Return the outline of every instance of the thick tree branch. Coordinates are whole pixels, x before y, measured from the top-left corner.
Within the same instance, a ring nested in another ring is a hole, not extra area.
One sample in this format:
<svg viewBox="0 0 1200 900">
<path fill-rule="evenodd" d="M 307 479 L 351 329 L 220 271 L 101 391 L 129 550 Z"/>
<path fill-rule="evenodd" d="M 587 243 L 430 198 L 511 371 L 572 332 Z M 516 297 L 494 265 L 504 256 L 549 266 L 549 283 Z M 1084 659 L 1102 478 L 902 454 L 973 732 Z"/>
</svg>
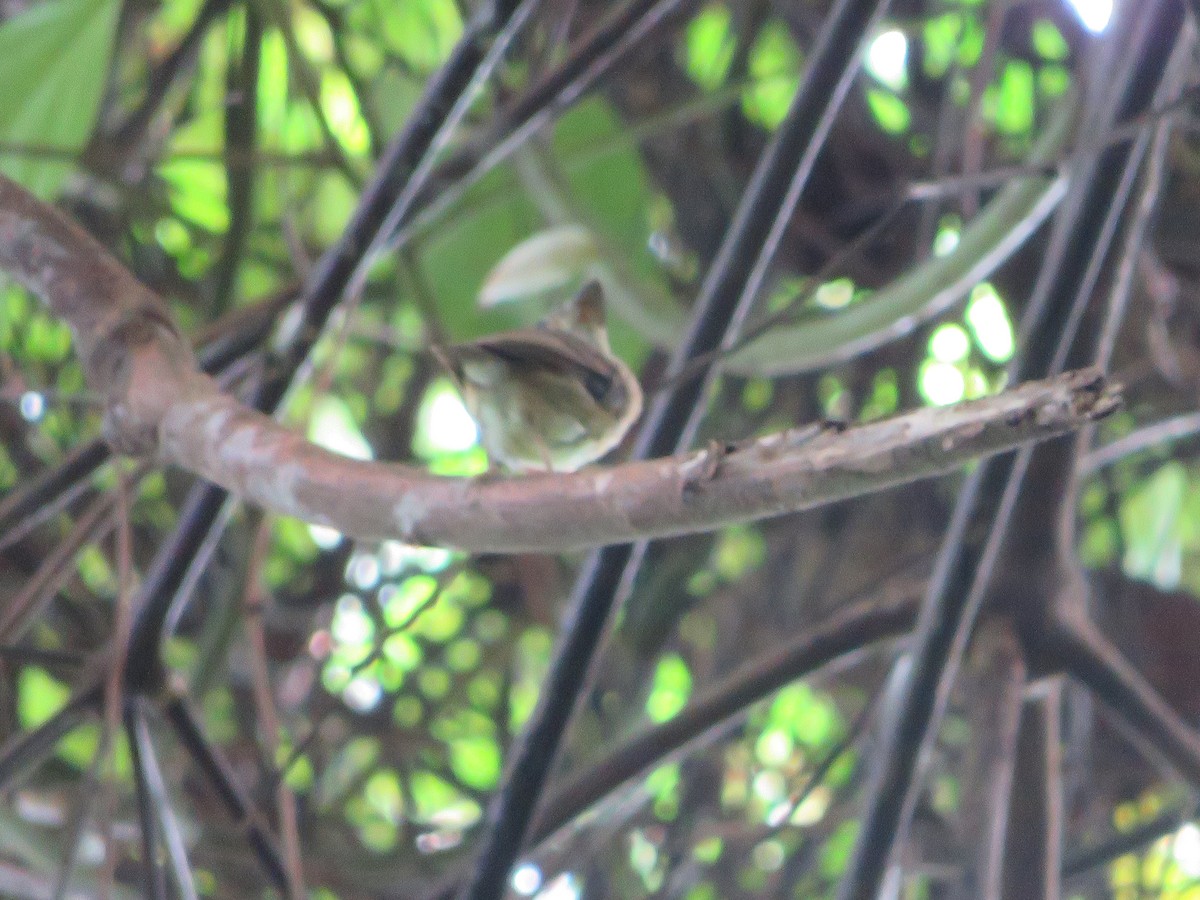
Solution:
<svg viewBox="0 0 1200 900">
<path fill-rule="evenodd" d="M 181 398 L 165 411 L 161 427 L 160 455 L 262 506 L 362 538 L 394 537 L 415 543 L 452 546 L 480 552 L 557 551 L 700 531 L 803 509 L 954 470 L 972 459 L 1067 432 L 1115 408 L 1116 397 L 1093 372 L 1085 372 L 1027 385 L 1001 395 L 949 408 L 931 408 L 845 430 L 794 429 L 740 445 L 572 473 L 497 479 L 440 478 L 403 466 L 362 462 L 334 455 L 214 390 Z"/>
<path fill-rule="evenodd" d="M 218 390 L 200 370 L 164 304 L 77 226 L 9 181 L 0 181 L 0 263 L 70 324 L 93 390 L 105 399 L 107 438 L 121 450 L 158 455 L 262 506 L 362 538 L 394 538 L 479 551 L 564 550 L 705 530 L 794 511 L 951 471 L 970 460 L 1068 432 L 1115 409 L 1117 396 L 1094 372 L 1077 373 L 951 408 L 927 409 L 841 431 L 811 427 L 775 434 L 739 445 L 563 475 L 471 480 L 436 477 L 408 467 L 350 460 L 320 448 Z"/>
</svg>

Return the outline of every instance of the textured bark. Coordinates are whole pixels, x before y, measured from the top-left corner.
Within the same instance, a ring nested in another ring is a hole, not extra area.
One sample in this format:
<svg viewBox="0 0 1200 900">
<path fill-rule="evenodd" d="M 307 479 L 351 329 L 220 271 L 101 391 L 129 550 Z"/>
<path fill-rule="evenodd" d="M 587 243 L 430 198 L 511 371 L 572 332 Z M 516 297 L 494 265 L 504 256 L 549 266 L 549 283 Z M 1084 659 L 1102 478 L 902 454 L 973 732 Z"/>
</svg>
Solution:
<svg viewBox="0 0 1200 900">
<path fill-rule="evenodd" d="M 1069 432 L 1114 410 L 1119 399 L 1096 372 L 1084 371 L 950 408 L 930 408 L 848 429 L 808 427 L 775 434 L 743 444 L 574 473 L 515 478 L 453 479 L 436 477 L 408 467 L 351 460 L 326 451 L 219 391 L 214 381 L 202 374 L 164 302 L 141 284 L 82 229 L 11 182 L 0 179 L 0 262 L 71 326 L 92 388 L 106 400 L 106 436 L 117 450 L 158 455 L 261 506 L 361 538 L 393 538 L 478 551 L 565 550 L 701 531 L 807 508 L 954 470 L 970 460 Z"/>
</svg>

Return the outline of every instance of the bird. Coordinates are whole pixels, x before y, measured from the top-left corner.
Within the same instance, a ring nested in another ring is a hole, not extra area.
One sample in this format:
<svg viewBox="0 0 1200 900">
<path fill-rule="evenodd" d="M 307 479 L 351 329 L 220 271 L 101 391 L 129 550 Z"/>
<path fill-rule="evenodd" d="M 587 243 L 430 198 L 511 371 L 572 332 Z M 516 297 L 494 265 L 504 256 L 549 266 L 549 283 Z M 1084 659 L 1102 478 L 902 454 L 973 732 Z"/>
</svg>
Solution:
<svg viewBox="0 0 1200 900">
<path fill-rule="evenodd" d="M 433 353 L 450 376 L 476 424 L 489 459 L 515 472 L 573 472 L 600 459 L 620 442 L 641 414 L 644 396 L 635 374 L 609 347 L 602 285 L 595 280 L 587 282 L 572 300 L 547 315 L 534 327 L 502 332 L 462 344 L 433 348 Z"/>
</svg>

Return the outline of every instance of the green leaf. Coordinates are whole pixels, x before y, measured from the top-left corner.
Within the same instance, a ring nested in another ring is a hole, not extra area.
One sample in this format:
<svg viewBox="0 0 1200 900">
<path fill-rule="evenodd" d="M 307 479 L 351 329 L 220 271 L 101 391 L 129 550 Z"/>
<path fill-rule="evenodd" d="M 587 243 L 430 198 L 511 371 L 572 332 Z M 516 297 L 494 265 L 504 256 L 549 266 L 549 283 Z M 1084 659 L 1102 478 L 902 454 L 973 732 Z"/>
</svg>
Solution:
<svg viewBox="0 0 1200 900">
<path fill-rule="evenodd" d="M 24 729 L 32 729 L 44 723 L 66 704 L 71 693 L 68 687 L 55 679 L 44 670 L 36 667 L 27 667 L 21 671 L 18 680 L 18 717 Z"/>
<path fill-rule="evenodd" d="M 480 306 L 489 307 L 507 301 L 517 300 L 563 287 L 581 276 L 598 260 L 598 250 L 591 234 L 584 226 L 566 225 L 539 231 L 517 244 L 504 255 L 489 272 L 479 294 Z"/>
<path fill-rule="evenodd" d="M 731 27 L 731 12 L 723 5 L 711 5 L 706 7 L 689 23 L 686 33 L 686 66 L 688 73 L 700 86 L 709 91 L 718 89 L 726 80 L 735 50 L 735 40 Z"/>
<path fill-rule="evenodd" d="M 631 254 L 630 261 L 636 271 L 638 259 L 648 263 L 653 258 L 644 249 L 648 235 L 646 231 L 646 198 L 650 187 L 644 164 L 635 147 L 620 139 L 627 133 L 627 126 L 608 103 L 596 96 L 578 104 L 559 120 L 553 139 L 555 149 L 564 167 L 572 195 L 586 212 L 585 220 L 596 227 L 600 233 L 620 240 L 619 246 Z"/>
<path fill-rule="evenodd" d="M 158 166 L 158 174 L 167 185 L 173 211 L 180 217 L 218 235 L 228 229 L 229 222 L 226 175 L 222 166 L 216 160 L 180 158 L 165 161 Z M 209 117 L 199 119 L 190 126 L 190 131 L 197 132 L 204 126 L 206 130 L 215 119 Z M 188 137 L 187 143 L 200 144 Z"/>
<path fill-rule="evenodd" d="M 108 70 L 119 3 L 114 0 L 60 0 L 37 5 L 0 26 L 0 142 L 18 145 L 38 145 L 73 151 L 81 150 L 93 128 Z M 34 156 L 0 158 L 0 170 L 45 200 L 55 196 L 74 167 L 72 160 Z"/>
<path fill-rule="evenodd" d="M 378 26 L 386 43 L 400 54 L 406 62 L 422 71 L 431 71 L 447 58 L 462 32 L 463 23 L 454 0 L 430 0 L 426 2 L 393 4 L 376 0 L 371 7 L 378 19 Z"/>
<path fill-rule="evenodd" d="M 858 820 L 843 821 L 826 841 L 821 851 L 820 870 L 831 881 L 840 877 L 849 861 L 860 826 Z"/>
<path fill-rule="evenodd" d="M 1182 559 L 1181 522 L 1189 481 L 1186 469 L 1179 462 L 1172 461 L 1161 467 L 1121 501 L 1120 522 L 1127 543 L 1123 567 L 1127 575 L 1149 581 L 1164 589 L 1173 589 L 1179 584 Z"/>
<path fill-rule="evenodd" d="M 962 14 L 954 13 L 946 13 L 940 16 L 928 19 L 923 26 L 923 66 L 926 74 L 932 78 L 940 78 L 947 73 L 958 51 L 958 43 L 963 30 Z"/>
<path fill-rule="evenodd" d="M 997 129 L 1004 134 L 1013 135 L 1027 135 L 1034 125 L 1035 97 L 1035 82 L 1032 67 L 1022 61 L 1013 61 L 1006 65 L 1001 76 L 995 98 L 995 120 Z"/>
<path fill-rule="evenodd" d="M 1070 54 L 1069 46 L 1055 24 L 1048 19 L 1040 19 L 1033 24 L 1031 31 L 1031 39 L 1035 50 L 1039 56 L 1046 60 L 1058 62 L 1065 61 Z"/>
<path fill-rule="evenodd" d="M 799 86 L 803 55 L 793 39 L 786 25 L 779 21 L 770 21 L 762 28 L 750 52 L 748 66 L 752 84 L 746 91 L 743 100 L 743 108 L 747 118 L 773 131 L 784 119 Z"/>
<path fill-rule="evenodd" d="M 499 749 L 495 741 L 487 736 L 473 736 L 455 739 L 450 745 L 450 763 L 455 776 L 464 784 L 478 790 L 490 790 L 496 786 L 501 772 L 501 758 Z"/>
<path fill-rule="evenodd" d="M 894 93 L 875 88 L 869 88 L 866 93 L 868 105 L 877 122 L 885 132 L 893 134 L 901 134 L 907 131 L 911 122 L 911 115 L 905 103 Z"/>
<path fill-rule="evenodd" d="M 479 819 L 481 811 L 477 803 L 462 795 L 451 785 L 433 772 L 424 769 L 414 772 L 410 779 L 410 791 L 417 807 L 412 819 L 418 822 L 434 821 L 439 824 L 465 826 L 472 824 Z"/>
<path fill-rule="evenodd" d="M 657 665 L 652 689 L 646 701 L 646 711 L 652 721 L 661 723 L 675 716 L 686 704 L 692 688 L 692 677 L 685 661 L 677 653 L 664 655 Z"/>
<path fill-rule="evenodd" d="M 427 283 L 439 285 L 436 298 L 438 310 L 454 340 L 466 340 L 516 324 L 509 312 L 503 317 L 481 316 L 476 305 L 477 292 L 491 266 L 513 246 L 538 228 L 540 224 L 533 206 L 523 197 L 513 191 L 511 177 L 505 170 L 490 173 L 467 193 L 457 211 L 442 221 L 420 248 L 420 271 Z"/>
<path fill-rule="evenodd" d="M 722 532 L 713 550 L 713 566 L 717 574 L 726 581 L 734 581 L 749 571 L 762 564 L 765 557 L 765 543 L 760 533 L 755 528 L 744 526 L 730 526 Z"/>
</svg>

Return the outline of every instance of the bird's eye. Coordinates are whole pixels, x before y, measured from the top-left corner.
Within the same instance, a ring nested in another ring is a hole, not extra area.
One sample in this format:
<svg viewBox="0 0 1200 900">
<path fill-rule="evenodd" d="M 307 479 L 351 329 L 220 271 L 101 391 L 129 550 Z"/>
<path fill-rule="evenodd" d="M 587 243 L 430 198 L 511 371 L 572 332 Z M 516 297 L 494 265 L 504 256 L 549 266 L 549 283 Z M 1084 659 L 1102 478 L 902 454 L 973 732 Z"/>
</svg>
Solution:
<svg viewBox="0 0 1200 900">
<path fill-rule="evenodd" d="M 584 380 L 584 384 L 585 388 L 589 394 L 596 402 L 601 403 L 605 400 L 613 384 L 613 379 L 605 374 L 594 371 L 589 371 Z"/>
</svg>

